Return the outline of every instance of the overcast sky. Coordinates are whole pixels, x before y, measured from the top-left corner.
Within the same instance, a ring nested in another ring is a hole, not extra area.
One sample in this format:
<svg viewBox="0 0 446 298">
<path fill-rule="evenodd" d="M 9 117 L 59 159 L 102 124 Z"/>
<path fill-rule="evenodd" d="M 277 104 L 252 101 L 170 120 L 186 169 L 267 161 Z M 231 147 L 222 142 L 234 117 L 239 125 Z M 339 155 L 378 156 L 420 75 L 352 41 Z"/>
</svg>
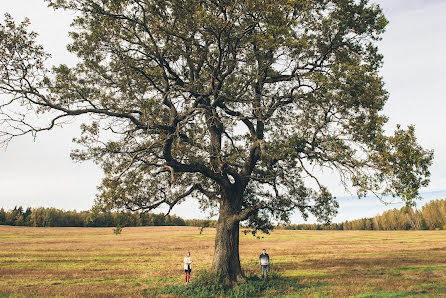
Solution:
<svg viewBox="0 0 446 298">
<path fill-rule="evenodd" d="M 444 94 L 446 61 L 446 0 L 375 0 L 383 9 L 390 23 L 380 45 L 380 50 L 384 57 L 384 65 L 382 72 L 390 97 L 383 113 L 391 118 L 386 128 L 391 132 L 398 122 L 404 126 L 414 123 L 419 142 L 426 148 L 435 150 L 435 159 L 432 168 L 431 184 L 424 190 L 425 201 L 438 198 L 446 198 L 446 138 L 443 132 L 446 128 L 446 103 Z M 93 162 L 73 163 L 68 156 L 73 147 L 72 138 L 79 135 L 78 123 L 63 128 L 39 134 L 35 142 L 30 135 L 13 140 L 6 151 L 0 150 L 0 207 L 12 208 L 16 205 L 36 207 L 40 206 L 82 210 L 88 209 L 93 205 L 97 185 L 101 182 L 102 172 Z M 4 13 L 9 12 L 18 22 L 27 17 L 31 20 L 31 29 L 39 33 L 38 41 L 53 55 L 51 62 L 55 64 L 65 63 L 72 66 L 75 62 L 74 57 L 65 50 L 69 40 L 67 33 L 73 16 L 69 12 L 57 11 L 47 8 L 42 0 L 1 0 L 0 12 L 2 20 Z M 375 198 L 360 200 L 348 197 L 334 179 L 324 178 L 325 182 L 340 199 L 340 207 L 339 214 L 335 221 L 371 216 L 390 208 L 400 207 L 401 205 L 384 206 Z M 196 202 L 191 201 L 173 209 L 173 213 L 188 218 L 203 218 L 206 214 L 199 213 Z M 300 222 L 299 216 L 294 216 L 293 222 Z"/>
</svg>

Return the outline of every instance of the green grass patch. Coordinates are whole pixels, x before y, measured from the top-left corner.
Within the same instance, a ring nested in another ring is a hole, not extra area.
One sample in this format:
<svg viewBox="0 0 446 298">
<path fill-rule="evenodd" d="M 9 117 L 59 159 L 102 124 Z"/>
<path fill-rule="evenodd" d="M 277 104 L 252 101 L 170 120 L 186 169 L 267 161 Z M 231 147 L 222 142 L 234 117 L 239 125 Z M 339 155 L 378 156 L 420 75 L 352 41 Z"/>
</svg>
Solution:
<svg viewBox="0 0 446 298">
<path fill-rule="evenodd" d="M 435 297 L 432 295 L 428 294 L 428 292 L 424 290 L 413 290 L 411 291 L 383 291 L 357 295 L 353 297 L 358 298 L 373 298 L 377 297 L 386 298 L 392 298 L 409 297 L 420 296 L 431 297 Z"/>
<path fill-rule="evenodd" d="M 287 279 L 275 274 L 271 274 L 269 279 L 261 279 L 256 276 L 247 277 L 245 282 L 239 284 L 233 287 L 225 286 L 220 280 L 220 278 L 217 274 L 206 271 L 200 271 L 194 281 L 188 285 L 175 285 L 169 286 L 152 292 L 148 290 L 143 294 L 150 295 L 168 295 L 166 294 L 188 297 L 253 297 L 257 296 L 270 297 L 274 297 L 286 295 L 290 293 L 297 294 L 306 286 L 300 284 L 295 280 Z"/>
<path fill-rule="evenodd" d="M 430 291 L 428 292 L 433 292 L 437 294 L 440 294 L 445 295 L 446 293 L 446 283 L 444 282 L 442 283 L 426 283 L 418 285 L 421 289 L 428 290 Z"/>
<path fill-rule="evenodd" d="M 328 274 L 320 271 L 312 270 L 305 270 L 298 269 L 294 270 L 287 270 L 282 273 L 284 277 L 292 278 L 303 277 L 324 277 L 328 276 Z"/>
<path fill-rule="evenodd" d="M 429 272 L 446 270 L 446 266 L 444 265 L 431 265 L 429 266 L 406 266 L 394 268 L 390 271 L 395 272 Z"/>
</svg>

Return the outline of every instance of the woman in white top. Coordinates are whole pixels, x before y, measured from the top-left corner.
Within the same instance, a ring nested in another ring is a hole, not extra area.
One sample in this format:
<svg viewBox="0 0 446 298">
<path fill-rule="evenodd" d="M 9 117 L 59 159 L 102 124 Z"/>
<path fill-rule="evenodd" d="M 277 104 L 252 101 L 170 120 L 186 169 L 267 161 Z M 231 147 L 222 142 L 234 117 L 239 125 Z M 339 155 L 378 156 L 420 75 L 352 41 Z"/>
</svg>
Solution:
<svg viewBox="0 0 446 298">
<path fill-rule="evenodd" d="M 187 285 L 190 281 L 190 275 L 192 268 L 192 259 L 190 255 L 190 252 L 187 252 L 186 257 L 184 257 L 184 261 L 185 279 Z"/>
</svg>

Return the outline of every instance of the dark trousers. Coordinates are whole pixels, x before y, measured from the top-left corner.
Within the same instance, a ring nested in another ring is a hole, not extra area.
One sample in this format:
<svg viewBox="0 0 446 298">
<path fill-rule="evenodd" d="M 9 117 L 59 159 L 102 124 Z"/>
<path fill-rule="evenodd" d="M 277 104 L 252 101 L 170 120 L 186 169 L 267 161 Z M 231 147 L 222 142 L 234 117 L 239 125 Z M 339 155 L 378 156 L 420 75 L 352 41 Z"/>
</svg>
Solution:
<svg viewBox="0 0 446 298">
<path fill-rule="evenodd" d="M 264 278 L 266 272 L 266 277 L 268 277 L 269 267 L 269 265 L 261 265 L 261 268 L 262 278 Z"/>
</svg>

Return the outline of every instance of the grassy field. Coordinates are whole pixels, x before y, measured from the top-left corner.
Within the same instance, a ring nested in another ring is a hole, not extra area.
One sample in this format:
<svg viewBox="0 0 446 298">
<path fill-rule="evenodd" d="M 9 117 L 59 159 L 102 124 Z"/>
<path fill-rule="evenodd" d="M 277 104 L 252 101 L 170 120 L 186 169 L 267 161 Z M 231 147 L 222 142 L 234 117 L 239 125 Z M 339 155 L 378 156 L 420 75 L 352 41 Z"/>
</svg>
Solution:
<svg viewBox="0 0 446 298">
<path fill-rule="evenodd" d="M 121 235 L 113 235 L 113 228 L 35 228 L 0 226 L 0 296 L 157 296 L 174 297 L 182 293 L 186 296 L 197 292 L 189 292 L 183 284 L 182 259 L 187 250 L 191 251 L 194 262 L 191 288 L 199 287 L 198 271 L 209 269 L 212 259 L 215 229 L 205 229 L 201 236 L 197 227 L 155 227 L 125 228 Z M 345 296 L 371 297 L 446 296 L 446 231 L 288 231 L 278 230 L 260 240 L 242 233 L 240 249 L 242 265 L 246 275 L 250 277 L 247 284 L 263 296 L 309 297 Z M 262 248 L 266 248 L 271 257 L 271 271 L 275 273 L 269 283 L 265 283 L 256 278 L 259 274 L 257 259 Z M 248 286 L 225 293 L 235 296 L 249 296 Z"/>
</svg>

